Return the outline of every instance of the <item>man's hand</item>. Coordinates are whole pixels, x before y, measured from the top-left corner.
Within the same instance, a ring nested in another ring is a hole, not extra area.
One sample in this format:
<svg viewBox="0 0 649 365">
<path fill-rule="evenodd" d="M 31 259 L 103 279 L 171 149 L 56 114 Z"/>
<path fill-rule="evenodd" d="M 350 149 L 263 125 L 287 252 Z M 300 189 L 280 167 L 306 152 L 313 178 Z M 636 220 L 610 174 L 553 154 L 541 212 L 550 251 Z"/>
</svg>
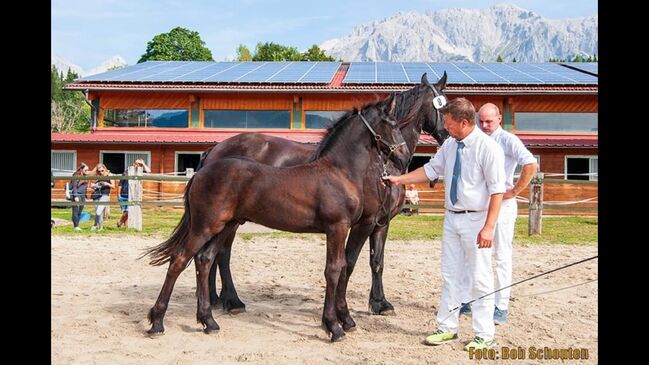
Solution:
<svg viewBox="0 0 649 365">
<path fill-rule="evenodd" d="M 494 229 L 492 228 L 487 227 L 483 227 L 478 234 L 477 239 L 478 248 L 488 248 L 492 247 L 494 234 Z"/>
<path fill-rule="evenodd" d="M 389 175 L 387 176 L 383 176 L 382 178 L 383 180 L 387 180 L 391 182 L 391 183 L 395 185 L 399 185 L 400 184 L 399 179 L 400 176 L 395 176 Z"/>
</svg>

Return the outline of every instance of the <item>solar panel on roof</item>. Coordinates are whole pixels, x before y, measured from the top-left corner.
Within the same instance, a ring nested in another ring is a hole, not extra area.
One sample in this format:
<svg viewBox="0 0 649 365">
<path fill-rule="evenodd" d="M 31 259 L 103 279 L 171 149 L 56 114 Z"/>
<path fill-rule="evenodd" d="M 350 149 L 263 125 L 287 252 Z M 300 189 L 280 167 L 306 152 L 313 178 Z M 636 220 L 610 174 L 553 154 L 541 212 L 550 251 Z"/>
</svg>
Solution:
<svg viewBox="0 0 649 365">
<path fill-rule="evenodd" d="M 327 83 L 331 82 L 336 72 L 341 64 L 340 62 L 317 62 L 305 75 L 298 80 L 298 82 Z"/>
<path fill-rule="evenodd" d="M 376 66 L 374 62 L 351 62 L 349 68 L 345 77 L 342 83 L 375 83 L 377 79 L 376 74 Z"/>
<path fill-rule="evenodd" d="M 440 78 L 443 73 L 438 75 L 434 70 L 430 69 L 426 63 L 409 63 L 403 62 L 402 65 L 411 83 L 419 83 L 423 74 L 426 72 L 429 82 L 434 83 Z"/>
<path fill-rule="evenodd" d="M 176 65 L 176 67 L 171 67 L 159 68 L 157 72 L 145 77 L 141 77 L 141 81 L 169 81 L 193 71 L 197 69 L 202 68 L 207 66 L 208 62 L 181 62 Z"/>
<path fill-rule="evenodd" d="M 228 68 L 211 76 L 207 78 L 201 81 L 208 82 L 232 82 L 248 73 L 257 69 L 263 66 L 267 62 L 242 62 L 230 68 Z"/>
<path fill-rule="evenodd" d="M 125 78 L 128 78 L 129 75 L 149 69 L 161 66 L 165 61 L 159 61 L 157 62 L 147 62 L 134 65 L 114 70 L 108 71 L 103 73 L 92 75 L 87 76 L 80 79 L 82 81 L 108 81 Z"/>
<path fill-rule="evenodd" d="M 205 67 L 199 68 L 193 71 L 187 73 L 170 81 L 181 82 L 200 82 L 225 70 L 234 67 L 240 63 L 224 62 L 216 62 L 209 65 Z"/>
<path fill-rule="evenodd" d="M 379 83 L 409 83 L 410 81 L 406 73 L 405 72 L 401 63 L 392 63 L 378 62 L 376 65 L 377 76 L 376 74 L 378 84 Z"/>
<path fill-rule="evenodd" d="M 429 81 L 434 84 L 446 70 L 449 84 L 528 84 L 532 85 L 553 84 L 564 85 L 585 84 L 597 84 L 598 77 L 578 70 L 586 70 L 592 73 L 597 73 L 597 63 L 566 63 L 569 67 L 555 63 L 480 63 L 458 62 L 434 63 L 412 62 L 350 62 L 343 84 L 415 84 L 419 82 L 423 73 L 427 73 Z M 330 83 L 342 63 L 338 62 L 204 62 L 182 61 L 149 61 L 143 63 L 82 78 L 78 81 L 119 82 L 163 82 L 176 83 L 189 82 L 208 83 L 217 82 L 240 83 Z"/>
<path fill-rule="evenodd" d="M 267 80 L 269 82 L 279 82 L 292 83 L 297 82 L 301 78 L 311 69 L 315 66 L 316 62 L 292 62 L 286 67 L 281 70 Z"/>
<path fill-rule="evenodd" d="M 289 62 L 264 62 L 261 66 L 256 68 L 249 72 L 231 81 L 242 82 L 256 82 L 254 83 L 264 82 L 283 69 L 289 65 Z"/>
<path fill-rule="evenodd" d="M 598 62 L 567 62 L 562 64 L 581 70 L 582 70 L 596 74 L 598 74 Z"/>
</svg>

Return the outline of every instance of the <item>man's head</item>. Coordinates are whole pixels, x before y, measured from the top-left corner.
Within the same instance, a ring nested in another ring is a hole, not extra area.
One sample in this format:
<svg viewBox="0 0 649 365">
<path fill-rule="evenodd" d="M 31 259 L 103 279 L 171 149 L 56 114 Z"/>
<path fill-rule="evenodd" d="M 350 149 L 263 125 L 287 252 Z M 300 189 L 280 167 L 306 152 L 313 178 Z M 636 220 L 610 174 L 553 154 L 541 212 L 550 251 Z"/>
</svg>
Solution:
<svg viewBox="0 0 649 365">
<path fill-rule="evenodd" d="M 491 135 L 500 125 L 502 118 L 499 109 L 495 104 L 491 103 L 485 103 L 479 110 L 479 125 L 482 131 L 486 133 L 487 135 Z"/>
<path fill-rule="evenodd" d="M 144 165 L 144 161 L 141 159 L 136 159 L 133 164 L 136 167 L 142 167 Z"/>
<path fill-rule="evenodd" d="M 474 130 L 475 124 L 475 109 L 472 103 L 465 98 L 456 98 L 449 101 L 447 105 L 441 109 L 444 120 L 444 127 L 452 137 L 461 140 Z"/>
</svg>

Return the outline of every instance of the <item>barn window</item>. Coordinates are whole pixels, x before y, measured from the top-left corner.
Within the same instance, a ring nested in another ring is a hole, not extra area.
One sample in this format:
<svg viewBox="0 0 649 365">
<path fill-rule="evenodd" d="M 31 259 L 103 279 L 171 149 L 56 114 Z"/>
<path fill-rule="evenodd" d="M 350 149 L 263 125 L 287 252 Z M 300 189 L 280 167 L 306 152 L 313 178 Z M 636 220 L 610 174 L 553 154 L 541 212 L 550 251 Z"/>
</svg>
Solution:
<svg viewBox="0 0 649 365">
<path fill-rule="evenodd" d="M 290 112 L 287 110 L 204 110 L 204 128 L 290 128 Z"/>
<path fill-rule="evenodd" d="M 175 167 L 175 171 L 177 175 L 186 176 L 186 168 L 191 168 L 195 171 L 200 159 L 201 152 L 189 151 L 191 152 L 180 151 L 176 151 Z"/>
<path fill-rule="evenodd" d="M 51 167 L 52 171 L 55 176 L 64 176 L 71 175 L 76 169 L 76 159 L 77 161 L 76 151 L 67 150 L 55 150 L 51 152 Z"/>
<path fill-rule="evenodd" d="M 306 128 L 311 129 L 321 129 L 328 128 L 332 124 L 339 120 L 345 113 L 344 111 L 305 111 Z"/>
<path fill-rule="evenodd" d="M 123 174 L 131 164 L 137 159 L 143 159 L 148 166 L 151 167 L 150 158 L 150 151 L 100 151 L 100 161 L 114 174 Z"/>
<path fill-rule="evenodd" d="M 565 178 L 568 180 L 583 180 L 598 181 L 598 156 L 565 156 Z"/>
<path fill-rule="evenodd" d="M 515 112 L 515 130 L 520 131 L 577 131 L 598 132 L 598 113 L 547 113 L 525 112 Z"/>
<path fill-rule="evenodd" d="M 184 109 L 149 109 L 145 110 L 141 109 L 136 110 L 114 109 L 106 109 L 104 112 L 104 126 L 111 127 L 156 127 L 179 128 L 188 128 L 189 116 L 188 110 Z"/>
</svg>

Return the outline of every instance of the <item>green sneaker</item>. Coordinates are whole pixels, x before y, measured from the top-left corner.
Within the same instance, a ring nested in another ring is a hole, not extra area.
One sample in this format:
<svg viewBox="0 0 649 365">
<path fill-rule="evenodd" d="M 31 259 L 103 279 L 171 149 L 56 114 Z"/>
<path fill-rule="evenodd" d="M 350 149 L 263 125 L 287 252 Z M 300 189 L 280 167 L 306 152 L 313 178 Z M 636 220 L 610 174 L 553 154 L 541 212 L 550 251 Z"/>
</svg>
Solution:
<svg viewBox="0 0 649 365">
<path fill-rule="evenodd" d="M 475 336 L 473 340 L 468 343 L 464 348 L 465 351 L 470 351 L 468 350 L 472 348 L 475 350 L 480 350 L 491 347 L 495 344 L 495 340 L 494 339 L 490 340 L 486 340 L 478 336 Z"/>
<path fill-rule="evenodd" d="M 424 343 L 427 345 L 438 345 L 451 342 L 457 341 L 458 339 L 457 333 L 447 332 L 438 329 L 437 331 L 430 335 L 425 338 Z"/>
</svg>

